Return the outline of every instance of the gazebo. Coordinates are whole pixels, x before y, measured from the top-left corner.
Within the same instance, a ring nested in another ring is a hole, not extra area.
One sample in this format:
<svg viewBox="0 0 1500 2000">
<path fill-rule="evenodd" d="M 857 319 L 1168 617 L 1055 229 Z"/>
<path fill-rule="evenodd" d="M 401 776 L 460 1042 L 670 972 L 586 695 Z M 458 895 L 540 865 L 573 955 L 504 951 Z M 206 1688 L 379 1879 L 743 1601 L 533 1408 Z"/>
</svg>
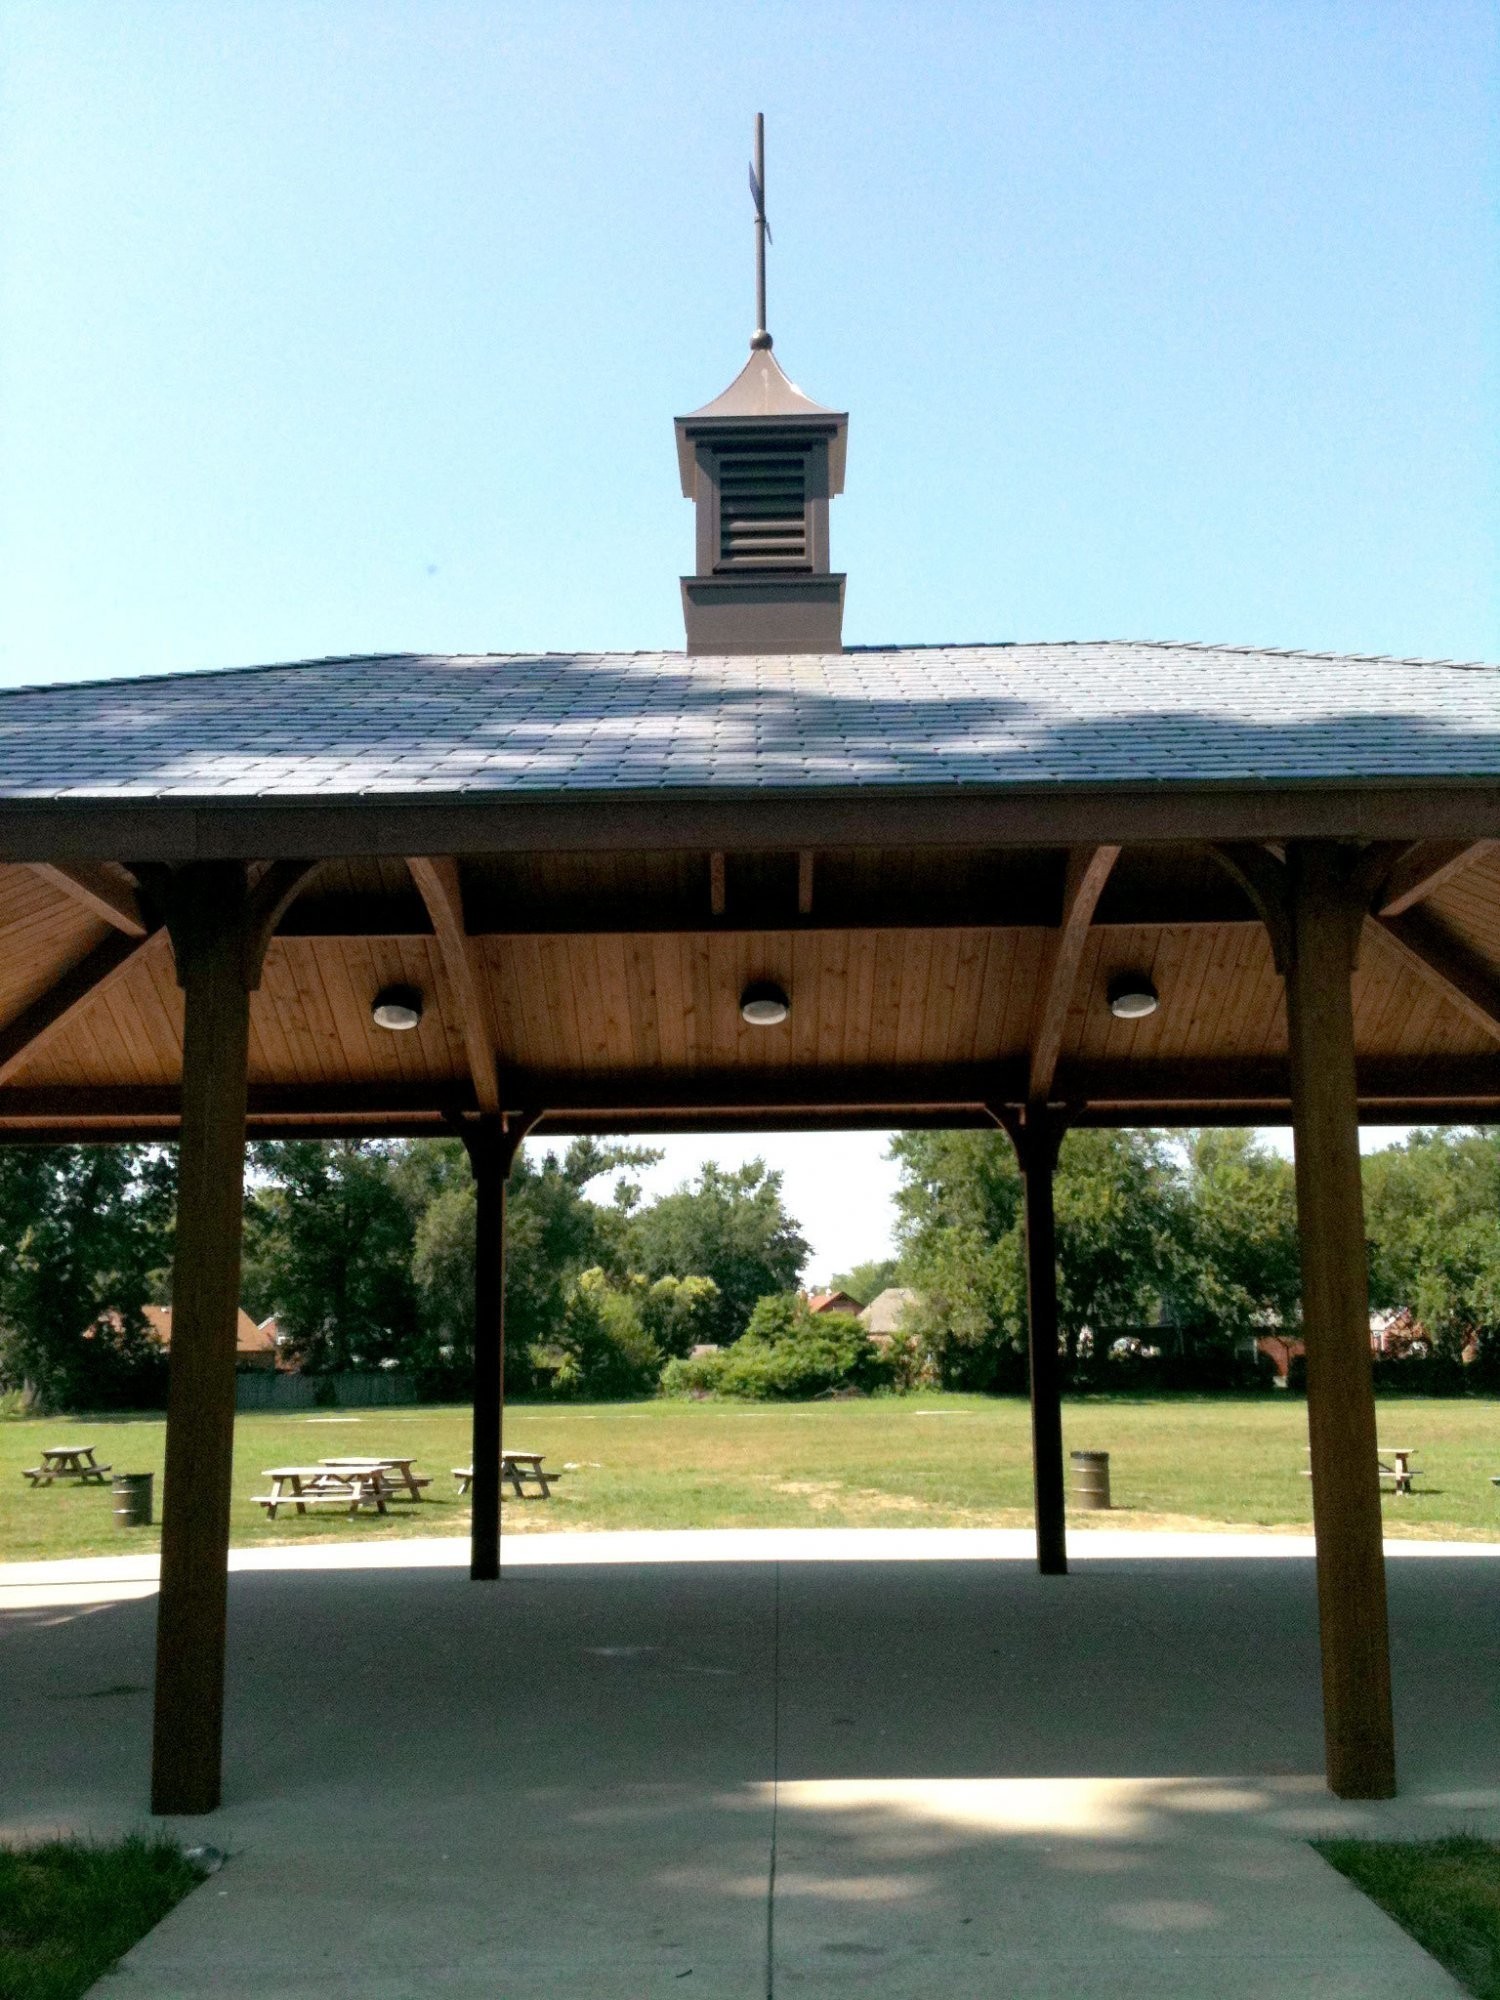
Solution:
<svg viewBox="0 0 1500 2000">
<path fill-rule="evenodd" d="M 524 1133 L 989 1124 L 1011 1133 L 1026 1178 L 1037 1561 L 1048 1575 L 1066 1572 L 1051 1174 L 1069 1125 L 1291 1121 L 1295 1134 L 1329 1785 L 1346 1798 L 1391 1795 L 1395 1774 L 1358 1148 L 1359 1121 L 1485 1120 L 1500 1101 L 1500 669 L 1165 643 L 842 646 L 844 579 L 829 568 L 828 512 L 843 482 L 847 419 L 793 388 L 758 330 L 746 368 L 721 398 L 676 424 L 681 485 L 697 510 L 696 570 L 683 581 L 684 653 L 356 657 L 0 694 L 0 1136 L 11 1142 L 176 1139 L 181 1149 L 151 1798 L 156 1812 L 203 1813 L 218 1804 L 243 1160 L 246 1136 L 463 1135 L 478 1189 L 472 1576 L 498 1576 L 506 1173 Z"/>
</svg>

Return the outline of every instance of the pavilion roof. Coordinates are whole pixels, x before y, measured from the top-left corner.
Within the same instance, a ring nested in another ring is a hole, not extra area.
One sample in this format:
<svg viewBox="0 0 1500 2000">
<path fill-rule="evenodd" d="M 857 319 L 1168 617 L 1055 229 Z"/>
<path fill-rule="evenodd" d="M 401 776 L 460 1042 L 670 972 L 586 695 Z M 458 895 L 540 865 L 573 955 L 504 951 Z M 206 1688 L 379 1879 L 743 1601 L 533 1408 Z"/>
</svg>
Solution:
<svg viewBox="0 0 1500 2000">
<path fill-rule="evenodd" d="M 349 798 L 682 790 L 760 793 L 803 789 L 1280 784 L 1473 781 L 1500 778 L 1500 667 L 1175 643 L 1073 642 L 852 648 L 838 655 L 690 659 L 679 653 L 462 655 L 396 654 L 19 689 L 0 693 L 0 800 Z"/>
</svg>

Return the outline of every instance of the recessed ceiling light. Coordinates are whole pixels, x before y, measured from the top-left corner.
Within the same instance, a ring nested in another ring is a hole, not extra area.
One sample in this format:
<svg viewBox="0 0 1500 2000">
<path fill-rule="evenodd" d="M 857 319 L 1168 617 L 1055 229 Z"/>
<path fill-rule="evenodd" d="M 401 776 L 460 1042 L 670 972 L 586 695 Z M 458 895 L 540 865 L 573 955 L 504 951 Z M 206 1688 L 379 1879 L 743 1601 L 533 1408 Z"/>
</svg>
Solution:
<svg viewBox="0 0 1500 2000">
<path fill-rule="evenodd" d="M 755 981 L 746 986 L 740 1001 L 741 1018 L 748 1024 L 759 1027 L 767 1027 L 781 1024 L 788 1018 L 789 1000 L 785 991 L 772 981 Z"/>
<path fill-rule="evenodd" d="M 1121 1020 L 1139 1020 L 1154 1014 L 1159 1007 L 1159 997 L 1150 979 L 1140 974 L 1119 975 L 1111 981 L 1108 991 L 1108 1002 L 1112 1015 Z"/>
<path fill-rule="evenodd" d="M 422 1019 L 423 1004 L 421 992 L 411 986 L 391 986 L 378 993 L 372 1005 L 371 1016 L 376 1025 L 393 1032 L 403 1032 L 415 1029 Z"/>
</svg>

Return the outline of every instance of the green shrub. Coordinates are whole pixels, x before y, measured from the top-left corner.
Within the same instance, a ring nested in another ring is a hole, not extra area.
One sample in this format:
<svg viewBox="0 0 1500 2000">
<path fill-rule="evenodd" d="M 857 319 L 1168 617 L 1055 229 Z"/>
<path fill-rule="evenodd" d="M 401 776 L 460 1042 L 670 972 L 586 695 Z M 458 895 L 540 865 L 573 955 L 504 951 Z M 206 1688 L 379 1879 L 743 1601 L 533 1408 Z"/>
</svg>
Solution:
<svg viewBox="0 0 1500 2000">
<path fill-rule="evenodd" d="M 812 1315 L 797 1294 L 771 1295 L 756 1303 L 745 1335 L 719 1354 L 672 1362 L 663 1372 L 661 1386 L 668 1395 L 710 1394 L 741 1401 L 804 1400 L 841 1392 L 865 1392 L 895 1386 L 907 1361 L 904 1348 L 898 1356 L 873 1344 L 856 1318 L 837 1314 Z"/>
<path fill-rule="evenodd" d="M 718 1353 L 671 1359 L 662 1371 L 660 1385 L 662 1394 L 671 1397 L 701 1396 L 718 1394 L 729 1362 L 729 1352 L 725 1350 Z"/>
</svg>

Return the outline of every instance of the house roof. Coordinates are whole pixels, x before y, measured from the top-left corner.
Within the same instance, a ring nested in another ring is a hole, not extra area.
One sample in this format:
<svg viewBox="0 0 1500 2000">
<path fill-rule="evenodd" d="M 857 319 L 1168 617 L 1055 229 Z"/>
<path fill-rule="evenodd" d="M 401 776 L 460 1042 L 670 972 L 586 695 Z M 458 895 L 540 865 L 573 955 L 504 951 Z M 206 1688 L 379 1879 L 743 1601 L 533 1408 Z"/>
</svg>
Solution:
<svg viewBox="0 0 1500 2000">
<path fill-rule="evenodd" d="M 907 1309 L 918 1301 L 918 1293 L 910 1288 L 891 1287 L 880 1292 L 858 1316 L 869 1333 L 893 1333 L 899 1331 Z"/>
<path fill-rule="evenodd" d="M 676 653 L 368 656 L 0 692 L 0 801 L 319 800 L 547 794 L 841 792 L 864 788 L 1124 788 L 1268 783 L 1492 781 L 1500 776 L 1500 667 L 1170 643 L 1086 642 L 850 649 L 838 655 L 691 659 Z"/>
<path fill-rule="evenodd" d="M 236 1328 L 236 1352 L 241 1355 L 275 1351 L 275 1336 L 266 1330 L 272 1323 L 260 1327 L 241 1306 L 237 1309 Z M 148 1328 L 163 1347 L 171 1348 L 172 1306 L 148 1305 L 141 1308 Z"/>
</svg>

